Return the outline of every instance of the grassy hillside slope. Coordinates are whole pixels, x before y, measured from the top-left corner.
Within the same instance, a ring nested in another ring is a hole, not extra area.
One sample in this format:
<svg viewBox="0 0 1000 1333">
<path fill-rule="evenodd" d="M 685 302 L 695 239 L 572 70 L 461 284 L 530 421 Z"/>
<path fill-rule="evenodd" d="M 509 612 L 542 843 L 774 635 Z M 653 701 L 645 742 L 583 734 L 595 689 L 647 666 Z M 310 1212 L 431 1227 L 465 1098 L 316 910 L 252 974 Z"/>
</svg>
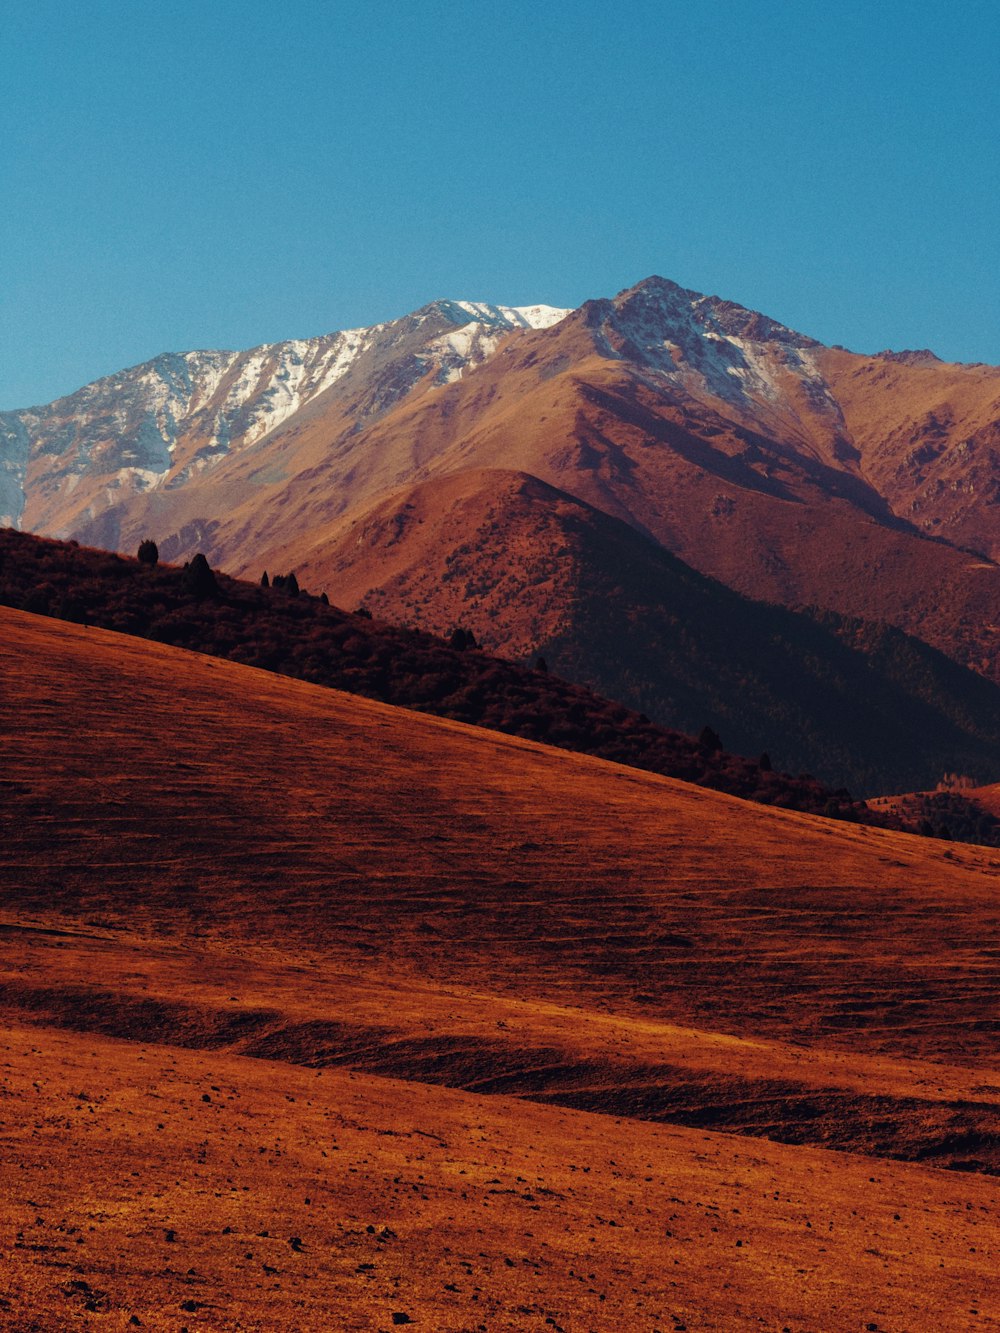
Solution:
<svg viewBox="0 0 1000 1333">
<path fill-rule="evenodd" d="M 11 1186 L 4 1195 L 4 1315 L 12 1329 L 76 1326 L 178 1328 L 395 1328 L 397 1315 L 434 1328 L 613 1327 L 917 1327 L 926 1313 L 948 1328 L 984 1327 L 996 1318 L 997 1201 L 989 1174 L 1000 1170 L 996 933 L 1000 922 L 1000 864 L 989 852 L 752 805 L 702 788 L 106 631 L 4 609 L 0 663 L 0 985 L 4 1089 L 29 1110 L 7 1136 Z"/>
</svg>

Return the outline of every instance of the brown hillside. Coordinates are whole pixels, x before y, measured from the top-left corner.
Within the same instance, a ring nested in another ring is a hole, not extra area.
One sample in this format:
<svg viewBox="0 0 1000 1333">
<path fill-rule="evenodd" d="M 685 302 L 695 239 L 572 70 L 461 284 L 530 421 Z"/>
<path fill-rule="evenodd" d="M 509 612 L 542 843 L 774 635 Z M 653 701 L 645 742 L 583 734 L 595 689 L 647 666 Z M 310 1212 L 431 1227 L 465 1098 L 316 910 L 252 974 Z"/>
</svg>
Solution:
<svg viewBox="0 0 1000 1333">
<path fill-rule="evenodd" d="M 394 1312 L 438 1328 L 555 1326 L 737 1328 L 760 1318 L 780 1326 L 912 1328 L 918 1307 L 954 1329 L 1000 1318 L 990 1284 L 996 1249 L 995 1194 L 983 1174 L 1000 1170 L 995 956 L 1000 865 L 990 853 L 756 807 L 697 788 L 157 645 L 4 610 L 0 719 L 5 758 L 0 816 L 0 1000 L 7 1022 L 5 1090 L 27 1098 L 32 1118 L 7 1141 L 17 1167 L 6 1208 L 5 1295 L 11 1327 L 46 1327 L 65 1317 L 122 1328 L 133 1314 L 149 1327 L 330 1327 L 391 1327 Z"/>
<path fill-rule="evenodd" d="M 492 653 L 530 661 L 540 652 L 551 670 L 680 730 L 696 734 L 707 723 L 738 753 L 768 755 L 784 771 L 814 773 L 831 786 L 867 793 L 934 784 L 946 770 L 992 777 L 1000 760 L 1000 696 L 997 687 L 889 626 L 791 612 L 743 598 L 680 562 L 635 528 L 525 473 L 469 469 L 412 486 L 345 517 L 328 530 L 322 547 L 296 565 L 306 584 L 328 586 L 337 602 L 364 605 L 388 620 L 446 635 L 460 622 Z M 299 552 L 291 548 L 280 557 L 294 561 Z"/>
<path fill-rule="evenodd" d="M 984 553 L 995 560 L 1000 558 L 1000 532 L 995 511 L 1000 495 L 1000 368 L 944 364 L 932 357 L 862 357 L 831 349 L 822 355 L 823 369 L 861 455 L 863 473 L 892 506 L 894 512 L 930 534 Z"/>
<path fill-rule="evenodd" d="M 697 1026 L 704 1017 L 734 1034 L 819 1040 L 843 1049 L 893 1051 L 951 1059 L 991 1055 L 997 1036 L 989 1024 L 958 1023 L 991 1002 L 989 953 L 997 868 L 987 849 L 960 848 L 751 805 L 685 784 L 155 645 L 5 610 L 4 719 L 6 746 L 3 858 L 7 906 L 22 913 L 57 912 L 148 933 L 209 930 L 213 939 L 305 947 L 354 969 L 391 967 L 396 978 L 482 986 L 518 997 L 591 1007 L 613 1001 L 617 1011 Z M 748 957 L 728 999 L 722 982 L 736 960 Z M 868 1024 L 855 1023 L 861 991 L 869 993 Z M 965 979 L 959 988 L 948 978 L 959 961 Z"/>
<path fill-rule="evenodd" d="M 460 624 L 469 626 L 486 649 L 513 660 L 525 658 L 569 623 L 577 579 L 574 554 L 567 541 L 567 521 L 585 512 L 580 503 L 527 475 L 509 471 L 469 469 L 398 491 L 350 514 L 328 529 L 321 548 L 297 561 L 302 549 L 291 544 L 281 555 L 309 586 L 327 586 L 337 604 L 351 607 L 363 604 L 381 617 L 443 635 Z"/>
<path fill-rule="evenodd" d="M 942 784 L 933 790 L 872 798 L 867 803 L 877 813 L 899 818 L 907 828 L 918 829 L 926 835 L 936 834 L 943 837 L 1000 847 L 1000 785 L 994 784 L 975 788 L 967 777 L 963 785 Z"/>
<path fill-rule="evenodd" d="M 992 784 L 987 786 L 969 790 L 965 794 L 977 802 L 980 806 L 994 817 L 1000 819 L 1000 784 Z"/>
<path fill-rule="evenodd" d="M 102 1038 L 13 1026 L 0 1034 L 3 1092 L 27 1110 L 5 1136 L 0 1316 L 11 1333 L 54 1328 L 260 1330 L 266 1333 L 391 1330 L 404 1314 L 415 1328 L 441 1330 L 607 1329 L 732 1330 L 755 1326 L 830 1330 L 922 1328 L 930 1318 L 953 1330 L 992 1328 L 1000 1316 L 991 1270 L 998 1248 L 995 1182 L 899 1163 L 870 1161 L 675 1127 L 629 1124 L 607 1117 L 330 1070 L 316 1071 L 231 1056 L 133 1045 Z"/>
</svg>

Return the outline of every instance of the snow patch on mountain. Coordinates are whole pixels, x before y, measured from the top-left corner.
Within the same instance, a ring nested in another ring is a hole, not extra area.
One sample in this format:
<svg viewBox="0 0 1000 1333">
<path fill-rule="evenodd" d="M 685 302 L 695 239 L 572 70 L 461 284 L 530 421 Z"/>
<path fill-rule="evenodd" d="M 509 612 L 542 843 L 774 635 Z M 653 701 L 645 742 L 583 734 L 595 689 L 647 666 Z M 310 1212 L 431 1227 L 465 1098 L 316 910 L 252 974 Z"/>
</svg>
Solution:
<svg viewBox="0 0 1000 1333">
<path fill-rule="evenodd" d="M 25 505 L 24 482 L 29 458 L 47 461 L 67 495 L 92 468 L 106 474 L 109 490 L 147 490 L 203 469 L 236 447 L 247 447 L 262 439 L 313 398 L 335 384 L 385 326 L 377 325 L 312 339 L 265 344 L 245 352 L 206 350 L 163 354 L 142 365 L 101 379 L 43 408 L 0 414 L 0 522 L 18 525 Z M 196 453 L 182 461 L 177 451 L 187 436 L 196 443 Z"/>
<path fill-rule="evenodd" d="M 479 365 L 493 355 L 498 345 L 510 330 L 506 328 L 491 329 L 476 321 L 471 321 L 465 325 L 432 341 L 419 359 L 425 365 L 434 364 L 438 367 L 437 383 L 450 383 L 460 378 L 467 369 Z"/>
<path fill-rule="evenodd" d="M 253 419 L 242 435 L 242 446 L 248 446 L 263 438 L 307 403 L 337 383 L 350 369 L 362 352 L 372 344 L 386 326 L 379 324 L 369 328 L 351 329 L 321 339 L 301 340 L 263 346 L 254 353 L 259 362 L 248 366 L 228 394 L 222 416 L 227 417 L 242 410 L 249 412 Z"/>
<path fill-rule="evenodd" d="M 567 308 L 558 308 L 541 304 L 522 307 L 501 307 L 512 319 L 522 319 L 527 327 L 534 329 L 546 329 L 560 322 L 573 311 Z"/>
<path fill-rule="evenodd" d="M 432 309 L 457 324 L 457 328 L 433 340 L 419 358 L 423 365 L 437 363 L 437 382 L 444 384 L 460 379 L 465 371 L 481 364 L 493 355 L 503 338 L 516 329 L 548 329 L 567 316 L 570 311 L 545 305 L 518 307 L 499 306 L 481 302 L 443 300 L 434 303 Z"/>
<path fill-rule="evenodd" d="M 463 312 L 477 322 L 485 324 L 499 324 L 511 328 L 546 329 L 559 322 L 569 314 L 571 310 L 552 307 L 544 304 L 520 307 L 498 306 L 480 302 L 449 301 L 437 303 L 443 308 L 452 307 Z"/>
<path fill-rule="evenodd" d="M 460 325 L 468 324 L 469 319 L 492 328 L 509 329 L 548 329 L 571 313 L 550 305 L 492 305 L 485 301 L 435 301 L 435 309 Z"/>
<path fill-rule="evenodd" d="M 694 392 L 704 392 L 741 406 L 779 401 L 783 392 L 779 379 L 782 372 L 822 380 L 807 353 L 819 344 L 762 315 L 716 297 L 703 296 L 662 278 L 652 278 L 614 299 L 607 336 L 619 354 Z"/>
</svg>

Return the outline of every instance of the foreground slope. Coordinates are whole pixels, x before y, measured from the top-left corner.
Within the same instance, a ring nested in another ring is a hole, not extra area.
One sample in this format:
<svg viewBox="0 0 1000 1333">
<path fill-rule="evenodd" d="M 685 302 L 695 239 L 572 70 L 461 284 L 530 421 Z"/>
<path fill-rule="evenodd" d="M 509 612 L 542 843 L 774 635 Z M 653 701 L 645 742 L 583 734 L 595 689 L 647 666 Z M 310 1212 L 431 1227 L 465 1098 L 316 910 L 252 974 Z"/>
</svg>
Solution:
<svg viewBox="0 0 1000 1333">
<path fill-rule="evenodd" d="M 88 1036 L 15 1028 L 0 1033 L 0 1090 L 25 1110 L 4 1137 L 0 1319 L 11 1333 L 68 1328 L 179 1330 L 390 1330 L 406 1316 L 416 1328 L 455 1333 L 483 1330 L 734 1330 L 752 1327 L 846 1330 L 989 1329 L 1000 1321 L 993 1271 L 1000 1250 L 994 1182 L 890 1162 L 851 1161 L 840 1155 L 616 1119 L 327 1070 L 316 1072 L 225 1055 L 142 1047 Z"/>
<path fill-rule="evenodd" d="M 31 1096 L 32 1122 L 12 1134 L 5 1293 L 12 1328 L 48 1327 L 66 1317 L 122 1328 L 133 1315 L 149 1327 L 328 1328 L 331 1307 L 343 1327 L 391 1327 L 394 1313 L 443 1329 L 541 1326 L 739 1328 L 760 1320 L 794 1328 L 919 1327 L 920 1310 L 957 1329 L 1000 1319 L 990 1284 L 997 1244 L 993 1172 L 1000 1168 L 996 931 L 1000 869 L 995 854 L 755 807 L 702 789 L 117 635 L 3 610 L 0 999 L 6 1022 L 6 1090 Z M 102 1169 L 80 1174 L 81 1143 Z M 754 1141 L 706 1132 L 706 1125 L 755 1135 Z M 477 1095 L 517 1093 L 550 1106 Z"/>
<path fill-rule="evenodd" d="M 996 853 L 760 807 L 686 784 L 152 644 L 4 610 L 4 904 L 21 913 L 59 913 L 154 935 L 199 932 L 234 945 L 279 944 L 377 975 L 390 965 L 395 979 L 468 985 L 524 999 L 593 1006 L 696 1026 L 705 1018 L 731 1034 L 814 1040 L 833 1047 L 960 1060 L 996 1056 L 996 964 L 990 941 L 1000 918 Z"/>
</svg>

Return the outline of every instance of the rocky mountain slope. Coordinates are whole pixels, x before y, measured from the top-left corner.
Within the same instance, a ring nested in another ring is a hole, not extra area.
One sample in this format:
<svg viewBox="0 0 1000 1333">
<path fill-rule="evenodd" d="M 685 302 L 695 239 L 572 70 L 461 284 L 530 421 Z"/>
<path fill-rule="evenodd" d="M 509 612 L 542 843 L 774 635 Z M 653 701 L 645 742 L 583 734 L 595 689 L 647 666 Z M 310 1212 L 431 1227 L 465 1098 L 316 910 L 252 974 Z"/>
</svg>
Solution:
<svg viewBox="0 0 1000 1333">
<path fill-rule="evenodd" d="M 892 626 L 825 613 L 796 612 L 743 597 L 683 563 L 632 526 L 524 473 L 470 469 L 425 482 L 377 502 L 331 530 L 320 561 L 300 564 L 305 581 L 327 580 L 351 606 L 362 602 L 380 617 L 443 634 L 458 622 L 472 624 L 483 647 L 502 656 L 525 660 L 540 652 L 554 672 L 689 732 L 711 724 L 739 753 L 767 753 L 782 770 L 812 772 L 830 784 L 866 794 L 911 788 L 904 775 L 923 773 L 920 785 L 934 784 L 946 770 L 992 775 L 1000 762 L 1000 688 Z"/>
<path fill-rule="evenodd" d="M 993 679 L 1000 677 L 1000 571 L 988 556 L 927 535 L 894 510 L 872 481 L 842 415 L 818 372 L 822 351 L 788 335 L 758 343 L 713 327 L 688 337 L 658 305 L 659 332 L 668 327 L 692 347 L 674 363 L 667 351 L 649 352 L 650 293 L 644 288 L 618 302 L 591 303 L 550 330 L 510 340 L 498 356 L 437 396 L 408 403 L 320 456 L 301 479 L 283 484 L 279 508 L 252 500 L 214 533 L 220 555 L 250 552 L 267 561 L 272 550 L 289 564 L 305 564 L 326 583 L 345 576 L 343 545 L 327 563 L 331 548 L 364 505 L 413 483 L 473 468 L 525 472 L 627 523 L 695 567 L 749 596 L 793 606 L 808 606 L 897 625 Z M 398 566 L 396 549 L 363 547 L 356 552 L 357 577 L 378 588 Z M 746 311 L 735 327 L 757 327 Z M 985 371 L 967 373 L 977 384 Z"/>
<path fill-rule="evenodd" d="M 931 353 L 885 353 L 868 359 L 830 348 L 818 358 L 860 454 L 866 475 L 895 511 L 920 530 L 996 559 L 1000 559 L 1000 375 L 996 366 L 943 364 Z"/>
</svg>

